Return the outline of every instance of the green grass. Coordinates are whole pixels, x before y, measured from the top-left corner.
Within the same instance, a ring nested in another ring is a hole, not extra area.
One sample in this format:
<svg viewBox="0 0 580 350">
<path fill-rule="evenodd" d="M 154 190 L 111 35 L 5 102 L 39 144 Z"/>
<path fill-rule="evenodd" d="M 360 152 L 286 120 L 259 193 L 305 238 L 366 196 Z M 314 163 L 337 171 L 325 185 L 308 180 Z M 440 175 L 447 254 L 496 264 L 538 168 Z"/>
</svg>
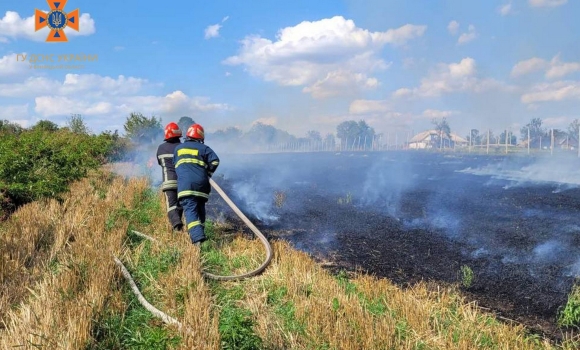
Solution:
<svg viewBox="0 0 580 350">
<path fill-rule="evenodd" d="M 92 333 L 93 340 L 87 345 L 87 349 L 167 349 L 174 348 L 180 344 L 181 338 L 156 318 L 140 304 L 128 285 L 124 280 L 120 280 L 123 310 L 110 306 L 101 318 L 96 320 Z M 131 228 L 145 226 L 151 223 L 153 217 L 161 211 L 160 204 L 156 195 L 152 190 L 148 189 L 132 198 L 136 209 L 129 210 L 123 206 L 117 209 L 107 220 L 106 227 L 110 229 L 121 222 L 128 221 L 130 226 L 126 243 L 129 247 L 134 248 L 141 244 L 144 244 L 138 263 L 134 266 L 127 266 L 145 298 L 150 302 L 161 308 L 157 303 L 161 298 L 152 291 L 152 282 L 178 264 L 182 253 L 177 247 L 171 246 L 163 247 L 159 250 L 152 249 L 152 243 L 131 233 Z M 187 290 L 183 290 L 183 296 L 187 295 Z"/>
<path fill-rule="evenodd" d="M 470 288 L 472 286 L 474 279 L 474 275 L 473 271 L 470 267 L 466 265 L 462 265 L 460 269 L 461 273 L 461 281 L 462 285 L 466 288 Z"/>
<path fill-rule="evenodd" d="M 255 323 L 251 310 L 241 307 L 239 301 L 243 299 L 245 295 L 243 284 L 241 283 L 232 284 L 215 281 L 210 281 L 210 286 L 211 292 L 215 295 L 217 305 L 219 309 L 219 323 L 218 327 L 221 339 L 221 349 L 240 349 L 247 350 L 262 349 L 262 339 L 255 332 L 253 328 Z M 202 245 L 202 253 L 205 265 L 217 274 L 231 274 L 232 268 L 236 268 L 248 263 L 245 258 L 235 259 L 228 261 L 226 255 L 219 251 L 219 246 L 216 242 L 219 238 L 215 229 L 211 223 L 207 223 L 205 228 L 206 234 L 209 240 Z"/>
<path fill-rule="evenodd" d="M 558 321 L 559 326 L 571 326 L 580 327 L 580 285 L 575 284 L 572 289 L 570 293 L 566 304 L 559 314 Z"/>
</svg>

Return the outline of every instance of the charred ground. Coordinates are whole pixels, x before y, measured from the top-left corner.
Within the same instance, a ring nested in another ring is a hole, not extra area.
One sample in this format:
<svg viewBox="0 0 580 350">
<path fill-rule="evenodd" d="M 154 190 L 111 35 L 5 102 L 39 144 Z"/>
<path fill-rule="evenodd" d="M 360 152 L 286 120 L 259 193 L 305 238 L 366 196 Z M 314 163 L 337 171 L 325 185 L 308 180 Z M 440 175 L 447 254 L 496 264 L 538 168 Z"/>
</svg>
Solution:
<svg viewBox="0 0 580 350">
<path fill-rule="evenodd" d="M 556 325 L 557 312 L 565 303 L 569 292 L 580 269 L 580 190 L 575 185 L 562 188 L 562 184 L 530 181 L 523 170 L 539 161 L 531 158 L 477 157 L 402 152 L 398 153 L 289 154 L 222 157 L 221 176 L 217 180 L 240 206 L 270 237 L 289 240 L 298 248 L 332 264 L 336 268 L 359 269 L 380 277 L 386 277 L 403 286 L 422 280 L 452 283 L 461 281 L 460 266 L 467 266 L 473 270 L 475 277 L 471 286 L 463 289 L 469 298 L 505 317 L 512 318 L 557 339 L 560 332 Z M 210 214 L 229 213 L 214 193 L 208 207 Z M 496 175 L 474 175 L 470 171 L 490 164 L 498 165 Z M 246 164 L 244 168 L 227 164 Z M 275 193 L 283 193 L 282 197 L 275 199 Z"/>
</svg>

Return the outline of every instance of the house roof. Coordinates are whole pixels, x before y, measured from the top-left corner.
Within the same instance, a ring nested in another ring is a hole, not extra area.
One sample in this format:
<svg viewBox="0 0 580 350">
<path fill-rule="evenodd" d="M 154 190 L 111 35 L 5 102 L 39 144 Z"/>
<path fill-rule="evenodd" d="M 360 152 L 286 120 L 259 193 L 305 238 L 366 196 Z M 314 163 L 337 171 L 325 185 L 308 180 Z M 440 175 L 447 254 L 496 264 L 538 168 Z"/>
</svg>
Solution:
<svg viewBox="0 0 580 350">
<path fill-rule="evenodd" d="M 424 141 L 432 136 L 437 135 L 440 133 L 436 130 L 432 129 L 430 130 L 424 131 L 420 133 L 413 136 L 409 142 L 420 142 Z M 453 133 L 450 133 L 451 139 L 453 141 L 457 143 L 466 143 L 469 142 L 465 139 Z M 446 136 L 444 133 L 443 137 L 444 139 L 448 139 L 450 138 Z"/>
</svg>

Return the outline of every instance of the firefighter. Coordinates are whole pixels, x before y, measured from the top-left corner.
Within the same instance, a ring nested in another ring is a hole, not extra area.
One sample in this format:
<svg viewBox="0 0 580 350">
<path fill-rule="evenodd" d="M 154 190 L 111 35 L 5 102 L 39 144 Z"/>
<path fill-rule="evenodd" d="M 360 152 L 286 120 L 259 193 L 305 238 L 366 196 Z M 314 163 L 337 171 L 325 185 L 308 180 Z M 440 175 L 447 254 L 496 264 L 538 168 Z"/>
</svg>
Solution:
<svg viewBox="0 0 580 350">
<path fill-rule="evenodd" d="M 166 199 L 168 219 L 172 226 L 174 231 L 183 231 L 183 226 L 182 217 L 183 213 L 183 209 L 179 203 L 177 189 L 178 191 L 177 175 L 173 160 L 174 149 L 181 144 L 180 137 L 182 136 L 182 132 L 176 123 L 172 122 L 166 125 L 164 132 L 164 142 L 159 145 L 157 152 L 157 160 L 162 169 L 163 182 L 162 183 L 162 190 Z"/>
<path fill-rule="evenodd" d="M 204 130 L 202 126 L 198 124 L 194 124 L 187 129 L 185 142 L 176 147 L 174 153 L 174 161 L 177 175 L 178 197 L 181 205 L 184 209 L 187 227 L 192 243 L 199 247 L 206 238 L 204 231 L 205 220 L 206 216 L 205 205 L 208 200 L 211 188 L 209 180 L 219 165 L 219 159 L 215 152 L 209 147 L 204 144 Z"/>
</svg>

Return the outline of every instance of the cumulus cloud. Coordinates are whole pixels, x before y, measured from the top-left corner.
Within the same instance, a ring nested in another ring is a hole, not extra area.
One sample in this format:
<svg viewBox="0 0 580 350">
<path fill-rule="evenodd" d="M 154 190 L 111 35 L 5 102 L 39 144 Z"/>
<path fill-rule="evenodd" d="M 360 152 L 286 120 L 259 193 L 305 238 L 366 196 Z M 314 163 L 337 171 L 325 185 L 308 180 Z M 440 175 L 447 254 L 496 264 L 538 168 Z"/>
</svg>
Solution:
<svg viewBox="0 0 580 350">
<path fill-rule="evenodd" d="M 560 58 L 560 53 L 552 58 L 550 62 L 540 58 L 535 57 L 530 59 L 518 62 L 513 68 L 511 73 L 512 77 L 517 77 L 539 71 L 545 71 L 545 77 L 548 79 L 557 79 L 573 73 L 580 72 L 580 62 L 562 62 Z"/>
<path fill-rule="evenodd" d="M 197 111 L 208 111 L 228 109 L 229 107 L 224 104 L 215 104 L 209 103 L 209 99 L 204 97 L 191 97 L 180 91 L 175 91 L 165 96 L 127 96 L 120 98 L 112 96 L 98 100 L 85 98 L 74 96 L 42 96 L 35 98 L 35 112 L 44 117 L 52 117 L 70 113 L 73 111 L 82 115 L 91 116 L 125 116 L 132 112 L 137 111 L 147 114 L 174 115 L 187 115 Z"/>
<path fill-rule="evenodd" d="M 260 118 L 255 120 L 250 124 L 255 125 L 259 123 L 261 124 L 274 126 L 277 124 L 278 120 L 278 118 L 276 117 L 263 117 L 265 118 Z"/>
<path fill-rule="evenodd" d="M 562 62 L 560 59 L 560 55 L 558 54 L 551 60 L 549 68 L 546 73 L 546 78 L 551 79 L 557 78 L 561 78 L 565 76 L 576 72 L 580 72 L 580 62 Z"/>
<path fill-rule="evenodd" d="M 22 118 L 28 116 L 28 110 L 29 104 L 24 104 L 22 105 L 6 105 L 0 107 L 0 120 L 7 120 L 15 122 L 23 120 L 19 118 Z M 26 126 L 20 123 L 18 123 L 22 126 Z"/>
<path fill-rule="evenodd" d="M 516 77 L 524 75 L 544 69 L 548 66 L 548 62 L 540 58 L 535 57 L 530 59 L 518 62 L 512 69 L 511 74 L 512 77 Z"/>
<path fill-rule="evenodd" d="M 222 27 L 222 25 L 218 23 L 218 24 L 209 25 L 209 26 L 205 28 L 204 33 L 204 38 L 207 39 L 213 38 L 215 37 L 219 37 L 219 31 Z M 229 19 L 229 16 L 227 16 L 222 19 L 221 23 L 223 23 Z"/>
<path fill-rule="evenodd" d="M 472 41 L 477 38 L 477 34 L 474 25 L 469 25 L 468 30 L 467 32 L 461 34 L 457 42 L 460 45 L 465 44 Z"/>
<path fill-rule="evenodd" d="M 458 63 L 444 64 L 438 64 L 434 70 L 425 78 L 422 79 L 419 87 L 415 88 L 402 88 L 397 90 L 393 93 L 393 97 L 438 97 L 445 93 L 464 92 L 469 92 L 478 93 L 494 89 L 511 90 L 511 88 L 500 82 L 493 79 L 485 78 L 480 78 L 477 73 L 476 61 L 472 58 L 468 57 L 463 59 Z"/>
<path fill-rule="evenodd" d="M 502 16 L 506 16 L 512 13 L 513 13 L 513 7 L 511 2 L 509 2 L 509 3 L 501 5 L 498 9 L 498 11 Z"/>
<path fill-rule="evenodd" d="M 99 124 L 104 127 L 117 126 L 123 122 L 129 113 L 137 111 L 148 115 L 165 116 L 180 116 L 229 110 L 233 107 L 223 103 L 212 103 L 208 97 L 190 96 L 179 90 L 164 94 L 151 94 L 146 92 L 160 88 L 160 84 L 153 84 L 144 79 L 124 76 L 110 77 L 91 74 L 68 74 L 62 79 L 53 79 L 42 76 L 30 77 L 24 81 L 17 83 L 0 83 L 0 97 L 9 97 L 30 100 L 36 116 L 40 118 L 64 118 L 73 113 L 97 118 Z M 31 120 L 27 105 L 0 107 L 0 116 L 7 114 L 18 114 L 19 120 Z"/>
<path fill-rule="evenodd" d="M 14 76 L 19 75 L 23 75 L 24 73 L 29 71 L 28 65 L 24 62 L 17 60 L 17 54 L 10 54 L 0 58 L 0 77 Z M 22 54 L 26 56 L 26 53 Z"/>
<path fill-rule="evenodd" d="M 389 101 L 383 100 L 362 100 L 358 99 L 360 100 L 355 100 L 350 104 L 349 109 L 349 114 L 363 114 L 382 113 L 390 111 L 392 107 Z"/>
<path fill-rule="evenodd" d="M 448 30 L 451 35 L 457 35 L 459 30 L 460 24 L 456 21 L 454 20 L 450 22 L 447 27 Z"/>
<path fill-rule="evenodd" d="M 109 77 L 92 74 L 66 74 L 63 81 L 40 76 L 35 76 L 27 78 L 24 82 L 16 83 L 0 83 L 0 97 L 22 97 L 22 98 L 54 94 L 66 96 L 67 95 L 85 94 L 86 96 L 97 97 L 107 95 L 111 96 L 135 94 L 148 84 L 148 80 L 131 77 L 126 77 L 121 75 L 116 78 Z"/>
<path fill-rule="evenodd" d="M 532 104 L 540 102 L 550 102 L 574 99 L 580 99 L 580 82 L 576 81 L 560 81 L 556 82 L 537 84 L 532 87 L 531 91 L 522 95 L 521 100 L 524 104 Z"/>
<path fill-rule="evenodd" d="M 244 65 L 251 74 L 283 86 L 306 86 L 303 91 L 318 96 L 335 96 L 341 88 L 333 83 L 344 86 L 345 79 L 360 85 L 369 87 L 375 84 L 375 80 L 370 74 L 376 71 L 387 69 L 391 65 L 380 57 L 380 52 L 385 45 L 400 46 L 423 35 L 426 30 L 426 26 L 407 24 L 401 27 L 383 32 L 373 32 L 357 27 L 354 22 L 339 16 L 312 22 L 305 21 L 295 26 L 281 29 L 278 33 L 275 41 L 258 36 L 249 36 L 243 39 L 238 54 L 227 58 L 223 63 L 227 65 Z M 324 93 L 322 89 L 331 89 Z"/>
<path fill-rule="evenodd" d="M 34 16 L 23 18 L 16 12 L 12 11 L 7 11 L 2 19 L 0 17 L 0 40 L 7 41 L 10 39 L 24 39 L 41 42 L 46 40 L 50 30 L 46 29 L 35 32 L 34 20 Z M 81 13 L 80 19 L 79 30 L 78 32 L 74 30 L 65 28 L 66 37 L 77 36 L 86 36 L 95 33 L 95 22 L 88 13 Z"/>
<path fill-rule="evenodd" d="M 560 6 L 565 4 L 569 1 L 567 0 L 528 0 L 528 3 L 533 7 L 555 7 Z"/>
<path fill-rule="evenodd" d="M 310 93 L 315 98 L 319 99 L 342 95 L 346 92 L 350 91 L 353 92 L 359 89 L 373 89 L 379 86 L 379 81 L 375 78 L 370 78 L 362 73 L 354 73 L 350 71 L 342 70 L 329 72 L 326 77 L 316 82 L 311 86 L 303 88 L 303 92 Z"/>
<path fill-rule="evenodd" d="M 422 115 L 423 117 L 431 119 L 436 118 L 441 118 L 448 117 L 459 114 L 459 112 L 458 111 L 448 110 L 445 111 L 433 109 L 427 109 L 423 111 Z"/>
</svg>

